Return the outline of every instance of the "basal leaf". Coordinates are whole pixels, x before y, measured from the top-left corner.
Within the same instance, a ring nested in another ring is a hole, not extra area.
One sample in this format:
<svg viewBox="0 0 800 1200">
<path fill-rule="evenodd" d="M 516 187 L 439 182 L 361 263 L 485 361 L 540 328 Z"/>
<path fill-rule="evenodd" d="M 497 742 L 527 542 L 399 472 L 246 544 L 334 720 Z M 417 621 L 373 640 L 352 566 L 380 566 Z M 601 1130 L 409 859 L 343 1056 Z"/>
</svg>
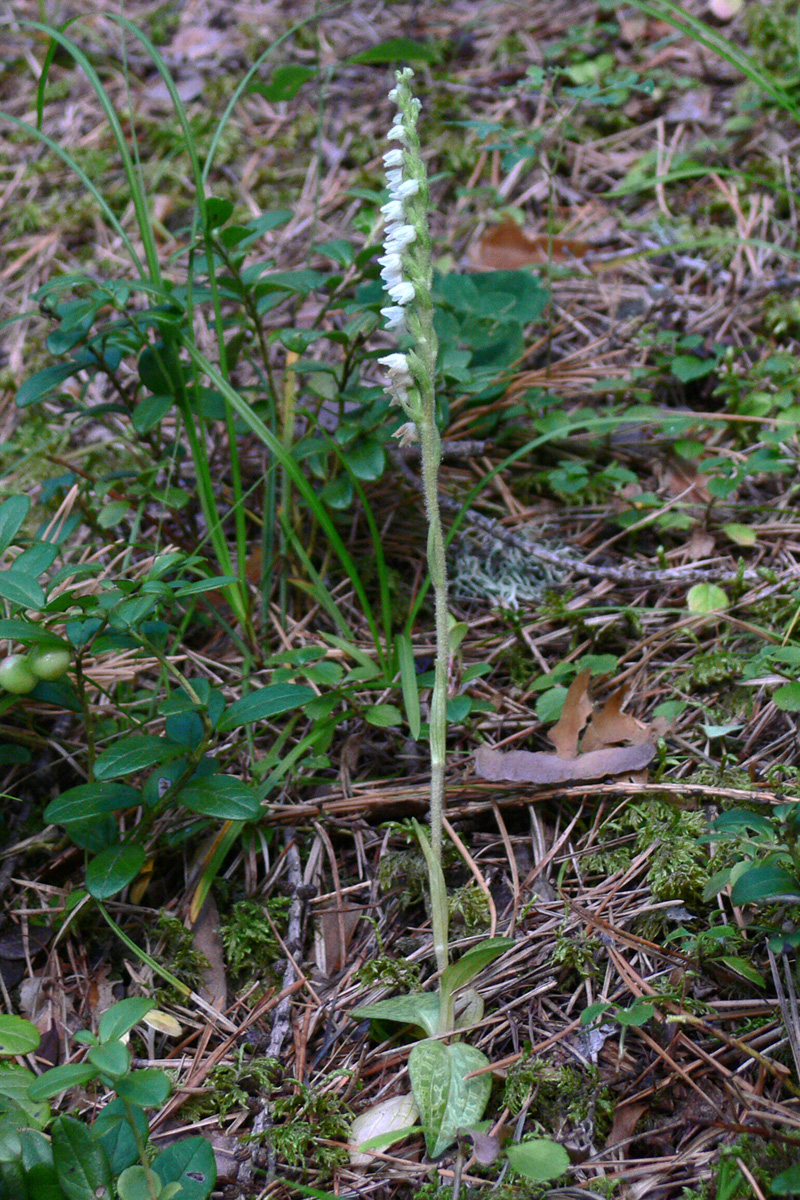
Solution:
<svg viewBox="0 0 800 1200">
<path fill-rule="evenodd" d="M 433 1036 L 437 1030 L 439 1011 L 439 996 L 435 993 L 411 993 L 406 995 L 378 1001 L 351 1010 L 351 1015 L 355 1020 L 374 1019 L 397 1022 L 402 1025 L 412 1025 L 424 1029 L 428 1035 Z"/>
<path fill-rule="evenodd" d="M 491 1090 L 491 1077 L 489 1073 L 468 1078 L 472 1073 L 490 1065 L 486 1056 L 476 1048 L 464 1043 L 445 1045 L 435 1040 L 425 1040 L 414 1045 L 409 1058 L 409 1071 L 414 1097 L 418 1105 L 428 1153 L 433 1159 L 445 1151 L 456 1139 L 459 1128 L 477 1124 L 483 1115 Z"/>
<path fill-rule="evenodd" d="M 546 1182 L 557 1178 L 565 1173 L 571 1166 L 569 1155 L 564 1147 L 549 1139 L 536 1138 L 528 1141 L 507 1146 L 507 1154 L 510 1164 L 514 1170 L 526 1178 L 536 1182 Z"/>
</svg>

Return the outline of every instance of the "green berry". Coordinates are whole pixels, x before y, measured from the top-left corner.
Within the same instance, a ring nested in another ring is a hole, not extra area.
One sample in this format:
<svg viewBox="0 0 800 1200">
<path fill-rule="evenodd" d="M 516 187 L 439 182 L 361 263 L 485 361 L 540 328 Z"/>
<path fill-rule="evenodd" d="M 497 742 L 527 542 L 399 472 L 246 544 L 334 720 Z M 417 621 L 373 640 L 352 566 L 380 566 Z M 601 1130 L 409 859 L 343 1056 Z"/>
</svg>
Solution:
<svg viewBox="0 0 800 1200">
<path fill-rule="evenodd" d="M 39 647 L 33 650 L 27 657 L 27 665 L 30 670 L 39 680 L 52 681 L 62 676 L 68 670 L 70 663 L 70 653 L 67 649 Z"/>
<path fill-rule="evenodd" d="M 33 690 L 38 681 L 37 677 L 30 668 L 24 655 L 19 654 L 10 654 L 0 662 L 0 687 L 13 694 L 25 694 Z"/>
</svg>

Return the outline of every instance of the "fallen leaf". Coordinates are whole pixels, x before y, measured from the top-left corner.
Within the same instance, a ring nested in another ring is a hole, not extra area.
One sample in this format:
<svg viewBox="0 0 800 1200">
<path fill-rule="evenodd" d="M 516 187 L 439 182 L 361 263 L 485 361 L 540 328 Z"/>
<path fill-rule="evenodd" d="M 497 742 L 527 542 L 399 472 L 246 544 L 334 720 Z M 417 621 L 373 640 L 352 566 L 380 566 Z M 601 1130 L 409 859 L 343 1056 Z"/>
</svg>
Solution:
<svg viewBox="0 0 800 1200">
<path fill-rule="evenodd" d="M 715 541 L 712 535 L 705 532 L 697 527 L 693 532 L 685 548 L 686 560 L 696 562 L 712 555 L 715 548 Z"/>
<path fill-rule="evenodd" d="M 741 10 L 743 6 L 744 0 L 710 0 L 709 5 L 709 10 L 716 19 L 722 22 L 727 22 L 733 19 Z"/>
<path fill-rule="evenodd" d="M 568 262 L 586 255 L 589 249 L 588 243 L 575 239 L 550 236 L 546 233 L 535 233 L 527 232 L 509 218 L 505 218 L 499 224 L 488 229 L 470 255 L 472 266 L 482 270 L 514 270 L 527 265 L 538 265 L 548 262 Z"/>
<path fill-rule="evenodd" d="M 362 915 L 362 908 L 343 901 L 340 908 L 332 907 L 318 910 L 315 915 L 314 943 L 316 964 L 321 973 L 325 976 L 333 975 L 345 965 L 347 958 L 347 949 Z"/>
<path fill-rule="evenodd" d="M 459 1138 L 468 1139 L 472 1144 L 473 1153 L 476 1161 L 482 1165 L 492 1165 L 498 1158 L 502 1149 L 500 1139 L 496 1136 L 488 1134 L 472 1128 L 459 1128 L 458 1133 Z"/>
<path fill-rule="evenodd" d="M 415 1124 L 419 1115 L 419 1110 L 413 1095 L 408 1094 L 392 1097 L 371 1107 L 354 1120 L 351 1127 L 350 1162 L 351 1166 L 367 1166 L 376 1161 L 375 1156 L 367 1151 L 361 1151 L 361 1146 L 377 1138 L 382 1142 L 381 1148 L 385 1149 L 400 1137 L 404 1131 Z M 392 1134 L 398 1135 L 393 1139 Z"/>
<path fill-rule="evenodd" d="M 572 682 L 565 698 L 560 720 L 548 733 L 547 737 L 556 748 L 558 756 L 565 759 L 571 759 L 577 755 L 579 735 L 593 711 L 592 704 L 588 696 L 589 670 L 584 670 Z"/>
<path fill-rule="evenodd" d="M 202 973 L 202 982 L 197 989 L 200 996 L 219 1011 L 224 1011 L 227 1004 L 227 981 L 219 913 L 213 897 L 209 894 L 204 901 L 197 918 L 191 928 L 193 947 L 205 956 L 209 966 Z"/>
<path fill-rule="evenodd" d="M 596 779 L 641 770 L 649 764 L 656 752 L 655 746 L 648 742 L 638 745 L 600 749 L 568 759 L 557 754 L 521 751 L 502 752 L 486 746 L 479 747 L 474 756 L 476 774 L 488 780 L 551 785 Z"/>
<path fill-rule="evenodd" d="M 629 1142 L 634 1133 L 636 1125 L 641 1117 L 648 1111 L 648 1104 L 639 1102 L 631 1102 L 617 1105 L 614 1112 L 611 1128 L 605 1146 L 606 1150 Z"/>
<path fill-rule="evenodd" d="M 625 694 L 625 688 L 619 688 L 608 700 L 601 710 L 593 712 L 581 744 L 581 753 L 583 754 L 624 742 L 638 745 L 650 740 L 650 729 L 646 724 L 620 710 Z"/>
</svg>

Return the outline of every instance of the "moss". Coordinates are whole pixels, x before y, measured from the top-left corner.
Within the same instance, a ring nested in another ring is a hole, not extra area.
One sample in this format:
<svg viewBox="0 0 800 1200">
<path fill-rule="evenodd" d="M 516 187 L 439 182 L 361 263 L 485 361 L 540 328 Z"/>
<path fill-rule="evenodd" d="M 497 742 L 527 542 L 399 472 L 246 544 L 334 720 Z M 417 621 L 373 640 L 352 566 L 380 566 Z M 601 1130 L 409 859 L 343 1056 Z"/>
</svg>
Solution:
<svg viewBox="0 0 800 1200">
<path fill-rule="evenodd" d="M 256 1139 L 269 1142 L 278 1156 L 291 1166 L 312 1168 L 325 1177 L 348 1161 L 347 1143 L 353 1114 L 338 1093 L 297 1083 L 295 1093 L 275 1100 L 272 1106 L 273 1126 Z M 335 1142 L 339 1145 L 327 1145 L 326 1142 Z"/>
<path fill-rule="evenodd" d="M 601 1084 L 597 1068 L 590 1067 L 584 1072 L 567 1066 L 555 1067 L 545 1063 L 542 1059 L 528 1055 L 523 1057 L 510 1071 L 506 1079 L 501 1104 L 508 1108 L 513 1119 L 529 1102 L 528 1117 L 537 1122 L 550 1134 L 558 1133 L 554 1123 L 565 1121 L 574 1126 L 586 1121 L 591 1121 L 600 1140 L 610 1131 L 614 1105 L 613 1098 L 609 1089 Z"/>
<path fill-rule="evenodd" d="M 285 923 L 285 915 L 291 900 L 287 897 L 273 897 L 265 904 L 249 900 L 242 900 L 234 904 L 228 919 L 222 924 L 221 933 L 228 968 L 232 973 L 251 972 L 262 973 L 283 956 L 273 926 Z"/>
</svg>

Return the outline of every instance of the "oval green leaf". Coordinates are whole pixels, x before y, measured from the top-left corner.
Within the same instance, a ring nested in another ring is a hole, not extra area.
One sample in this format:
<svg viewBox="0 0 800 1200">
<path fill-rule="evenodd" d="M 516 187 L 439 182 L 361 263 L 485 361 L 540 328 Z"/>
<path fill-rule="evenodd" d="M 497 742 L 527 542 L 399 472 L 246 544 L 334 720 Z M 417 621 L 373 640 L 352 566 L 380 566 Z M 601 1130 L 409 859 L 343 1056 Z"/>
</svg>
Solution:
<svg viewBox="0 0 800 1200">
<path fill-rule="evenodd" d="M 120 739 L 101 753 L 95 762 L 95 775 L 98 780 L 114 779 L 146 769 L 158 763 L 169 762 L 183 752 L 182 747 L 169 744 L 162 738 L 152 735 L 132 734 Z"/>
<path fill-rule="evenodd" d="M 514 1170 L 528 1179 L 538 1182 L 546 1182 L 557 1178 L 565 1173 L 571 1165 L 569 1155 L 563 1146 L 549 1139 L 532 1139 L 532 1140 L 512 1145 L 507 1148 L 508 1161 Z"/>
<path fill-rule="evenodd" d="M 36 1026 L 26 1019 L 13 1015 L 1 1015 L 0 1020 L 0 1054 L 9 1055 L 20 1055 L 30 1053 L 38 1047 L 40 1040 L 40 1035 Z"/>
<path fill-rule="evenodd" d="M 446 1046 L 435 1040 L 425 1040 L 414 1045 L 409 1058 L 409 1071 L 413 1093 L 419 1109 L 429 1155 L 434 1158 L 444 1152 L 456 1139 L 459 1127 L 474 1126 L 482 1118 L 492 1087 L 490 1073 L 469 1077 L 472 1073 L 490 1065 L 482 1051 L 465 1043 L 454 1043 Z"/>
<path fill-rule="evenodd" d="M 155 1158 L 153 1167 L 165 1185 L 172 1183 L 179 1183 L 181 1188 L 180 1196 L 182 1200 L 203 1200 L 210 1195 L 216 1182 L 216 1161 L 211 1145 L 203 1137 L 193 1136 L 176 1141 Z"/>
<path fill-rule="evenodd" d="M 112 897 L 125 888 L 138 874 L 145 860 L 145 852 L 143 847 L 136 845 L 116 845 L 103 850 L 89 863 L 86 873 L 86 889 L 96 899 L 102 900 Z"/>
<path fill-rule="evenodd" d="M 737 878 L 731 890 L 731 902 L 738 906 L 750 903 L 763 903 L 784 900 L 788 900 L 794 903 L 800 902 L 800 882 L 791 872 L 777 865 L 765 864 L 749 868 Z"/>
<path fill-rule="evenodd" d="M 230 706 L 223 714 L 217 726 L 220 731 L 225 732 L 246 724 L 267 719 L 299 707 L 315 697 L 316 693 L 309 686 L 294 684 L 277 684 L 271 686 L 255 689 Z"/>
<path fill-rule="evenodd" d="M 707 583 L 700 583 L 693 586 L 687 594 L 687 606 L 690 612 L 697 614 L 705 614 L 727 609 L 729 605 L 727 594 L 718 585 Z"/>
<path fill-rule="evenodd" d="M 253 820 L 263 815 L 262 801 L 253 787 L 234 777 L 216 775 L 194 780 L 186 785 L 180 792 L 180 801 L 190 809 L 201 814 L 223 820 Z"/>
<path fill-rule="evenodd" d="M 49 823 L 66 825 L 72 822 L 90 820 L 107 813 L 135 806 L 141 801 L 138 791 L 128 785 L 117 783 L 99 783 L 82 784 L 65 792 L 47 806 L 44 816 Z"/>
</svg>

